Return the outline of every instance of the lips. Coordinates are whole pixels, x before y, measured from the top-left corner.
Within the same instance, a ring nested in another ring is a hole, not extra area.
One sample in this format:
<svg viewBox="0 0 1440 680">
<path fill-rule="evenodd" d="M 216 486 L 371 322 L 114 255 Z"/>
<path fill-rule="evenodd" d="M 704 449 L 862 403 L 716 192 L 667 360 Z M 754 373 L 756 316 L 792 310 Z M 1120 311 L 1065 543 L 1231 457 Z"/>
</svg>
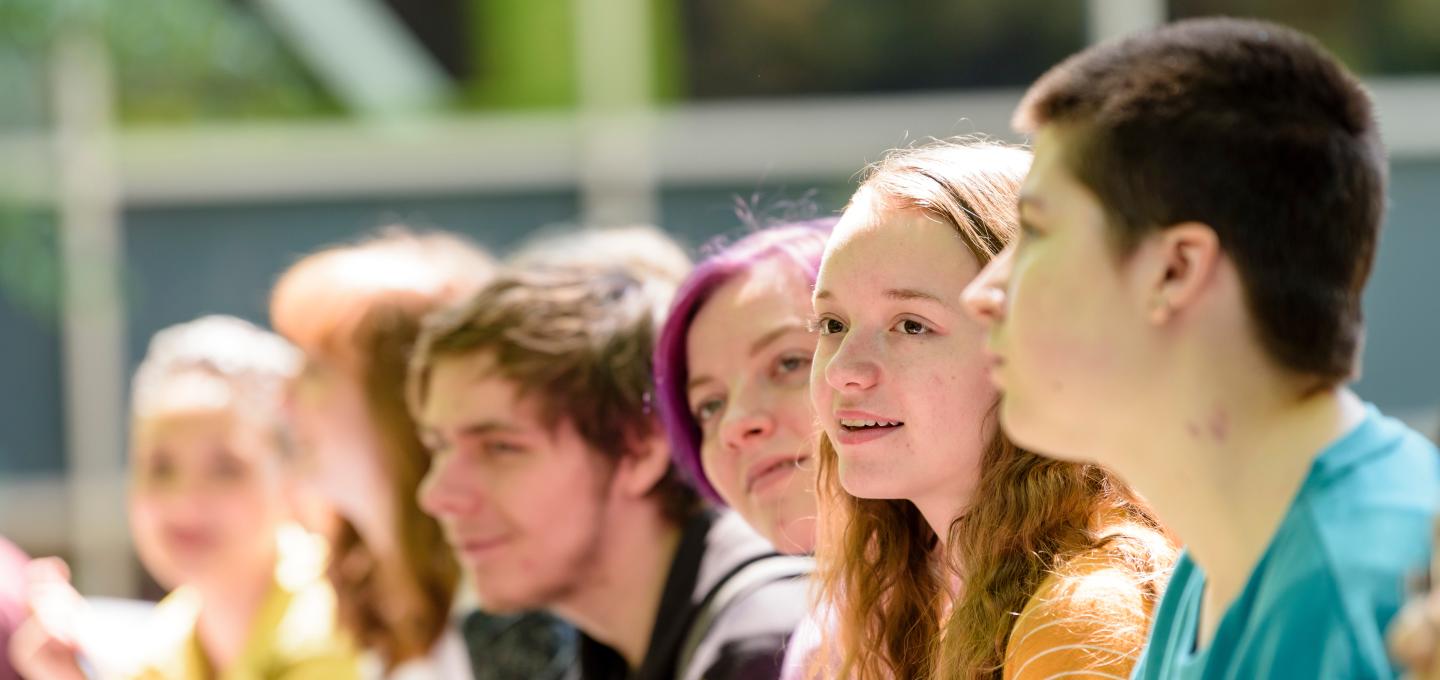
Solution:
<svg viewBox="0 0 1440 680">
<path fill-rule="evenodd" d="M 872 412 L 847 409 L 836 411 L 834 415 L 840 428 L 834 437 L 836 444 L 849 445 L 861 444 L 887 436 L 904 427 L 904 421 L 898 418 Z"/>
<path fill-rule="evenodd" d="M 174 549 L 187 552 L 202 552 L 212 547 L 216 541 L 214 533 L 206 529 L 187 527 L 177 527 L 173 526 L 167 528 L 164 534 L 166 542 Z"/>
<path fill-rule="evenodd" d="M 810 456 L 802 454 L 789 454 L 772 456 L 758 460 L 751 464 L 747 470 L 745 488 L 747 493 L 753 493 L 766 491 L 777 485 L 795 471 L 803 461 L 807 460 Z"/>
<path fill-rule="evenodd" d="M 505 535 L 496 536 L 475 536 L 455 537 L 451 539 L 451 543 L 457 553 L 468 562 L 478 562 L 490 559 L 504 546 L 510 541 L 510 537 Z"/>
</svg>

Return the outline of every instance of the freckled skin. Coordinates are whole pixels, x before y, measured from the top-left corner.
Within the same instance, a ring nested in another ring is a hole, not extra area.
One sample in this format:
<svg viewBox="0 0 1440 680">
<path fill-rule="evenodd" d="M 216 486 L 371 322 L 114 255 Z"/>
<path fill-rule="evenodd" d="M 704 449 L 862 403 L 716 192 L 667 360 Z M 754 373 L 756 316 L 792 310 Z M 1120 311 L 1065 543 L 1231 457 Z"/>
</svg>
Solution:
<svg viewBox="0 0 1440 680">
<path fill-rule="evenodd" d="M 961 293 L 980 267 L 953 227 L 915 212 L 889 210 L 873 205 L 861 191 L 840 221 L 828 245 L 816 286 L 815 312 L 822 330 L 811 375 L 811 394 L 819 420 L 837 449 L 841 485 L 855 497 L 912 500 L 933 523 L 945 524 L 966 507 L 978 479 L 981 455 L 994 430 L 989 414 L 998 396 L 989 379 L 983 349 L 983 329 L 960 308 Z M 837 411 L 856 410 L 905 423 L 884 437 L 858 445 L 844 445 Z M 921 291 L 933 299 L 904 299 L 888 293 L 897 290 Z"/>
</svg>

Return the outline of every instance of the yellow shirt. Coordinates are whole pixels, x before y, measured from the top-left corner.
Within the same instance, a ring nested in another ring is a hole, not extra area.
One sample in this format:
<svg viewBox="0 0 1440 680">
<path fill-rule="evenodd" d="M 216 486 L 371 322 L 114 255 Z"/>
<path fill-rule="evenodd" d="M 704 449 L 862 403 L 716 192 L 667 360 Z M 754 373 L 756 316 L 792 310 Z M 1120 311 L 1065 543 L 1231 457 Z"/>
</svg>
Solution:
<svg viewBox="0 0 1440 680">
<path fill-rule="evenodd" d="M 1153 596 L 1148 585 L 1137 581 L 1136 575 L 1127 568 L 1115 563 L 1103 548 L 1078 556 L 1064 578 L 1053 574 L 1044 581 L 1029 601 L 1012 628 L 1003 669 L 1004 680 L 1046 680 L 1054 677 L 1072 680 L 1127 680 L 1144 647 L 1153 610 Z"/>
<path fill-rule="evenodd" d="M 156 608 L 153 652 L 142 669 L 131 677 L 135 680 L 347 680 L 360 677 L 354 645 L 336 628 L 336 597 L 323 572 L 324 542 L 294 526 L 286 526 L 277 537 L 280 557 L 273 584 L 261 605 L 242 652 L 233 665 L 217 677 L 200 645 L 194 628 L 202 605 L 198 592 L 183 586 L 166 597 Z"/>
</svg>

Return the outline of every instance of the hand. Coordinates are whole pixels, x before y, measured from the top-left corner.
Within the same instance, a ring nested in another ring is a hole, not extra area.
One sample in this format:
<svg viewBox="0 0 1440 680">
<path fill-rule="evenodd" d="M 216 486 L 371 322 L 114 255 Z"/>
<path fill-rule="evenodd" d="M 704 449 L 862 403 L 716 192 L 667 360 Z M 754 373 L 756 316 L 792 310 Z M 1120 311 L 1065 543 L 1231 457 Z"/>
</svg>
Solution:
<svg viewBox="0 0 1440 680">
<path fill-rule="evenodd" d="M 85 676 L 79 664 L 79 647 L 75 639 L 75 620 L 85 605 L 83 599 L 70 584 L 68 567 L 59 558 L 42 558 L 31 561 L 26 570 L 29 617 L 11 637 L 9 651 L 11 663 L 20 674 L 29 680 L 84 680 Z"/>
<path fill-rule="evenodd" d="M 1388 634 L 1390 651 L 1394 657 L 1408 671 L 1407 677 L 1417 680 L 1440 680 L 1440 593 L 1430 592 L 1414 598 L 1406 605 L 1395 619 Z"/>
</svg>

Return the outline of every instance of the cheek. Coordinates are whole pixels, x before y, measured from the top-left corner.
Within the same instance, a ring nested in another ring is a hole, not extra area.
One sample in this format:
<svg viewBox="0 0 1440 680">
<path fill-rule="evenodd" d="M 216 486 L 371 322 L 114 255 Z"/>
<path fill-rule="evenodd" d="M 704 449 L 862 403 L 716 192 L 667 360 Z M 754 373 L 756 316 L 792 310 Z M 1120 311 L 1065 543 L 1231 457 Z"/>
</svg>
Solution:
<svg viewBox="0 0 1440 680">
<path fill-rule="evenodd" d="M 822 346 L 816 350 L 811 367 L 808 389 L 808 404 L 812 414 L 830 413 L 832 394 L 825 376 L 825 371 L 832 357 L 831 353 Z"/>
<path fill-rule="evenodd" d="M 278 490 L 269 488 L 257 480 L 248 480 L 214 494 L 207 500 L 206 513 L 210 516 L 212 525 L 220 532 L 239 541 L 243 541 L 268 536 L 281 512 Z"/>
<path fill-rule="evenodd" d="M 986 366 L 977 341 L 959 337 L 957 342 L 937 343 L 931 354 L 907 370 L 911 407 L 924 417 L 925 422 L 916 434 L 926 440 L 936 442 L 949 441 L 962 448 L 962 457 L 970 458 L 977 443 L 983 443 L 986 424 L 999 395 L 989 378 Z M 935 450 L 947 450 L 949 447 L 925 447 Z M 957 451 L 951 450 L 946 457 L 954 457 Z"/>
<path fill-rule="evenodd" d="M 737 458 L 725 455 L 719 443 L 712 440 L 704 443 L 701 449 L 701 461 L 704 472 L 710 483 L 727 503 L 733 506 L 737 502 L 738 480 Z"/>
<path fill-rule="evenodd" d="M 808 385 L 800 385 L 784 389 L 774 397 L 774 412 L 778 422 L 784 431 L 807 440 L 814 434 L 817 424 L 811 393 L 812 387 Z"/>
<path fill-rule="evenodd" d="M 162 506 L 157 500 L 142 492 L 133 492 L 129 502 L 129 522 L 136 541 L 143 549 L 154 545 L 165 517 Z"/>
</svg>

